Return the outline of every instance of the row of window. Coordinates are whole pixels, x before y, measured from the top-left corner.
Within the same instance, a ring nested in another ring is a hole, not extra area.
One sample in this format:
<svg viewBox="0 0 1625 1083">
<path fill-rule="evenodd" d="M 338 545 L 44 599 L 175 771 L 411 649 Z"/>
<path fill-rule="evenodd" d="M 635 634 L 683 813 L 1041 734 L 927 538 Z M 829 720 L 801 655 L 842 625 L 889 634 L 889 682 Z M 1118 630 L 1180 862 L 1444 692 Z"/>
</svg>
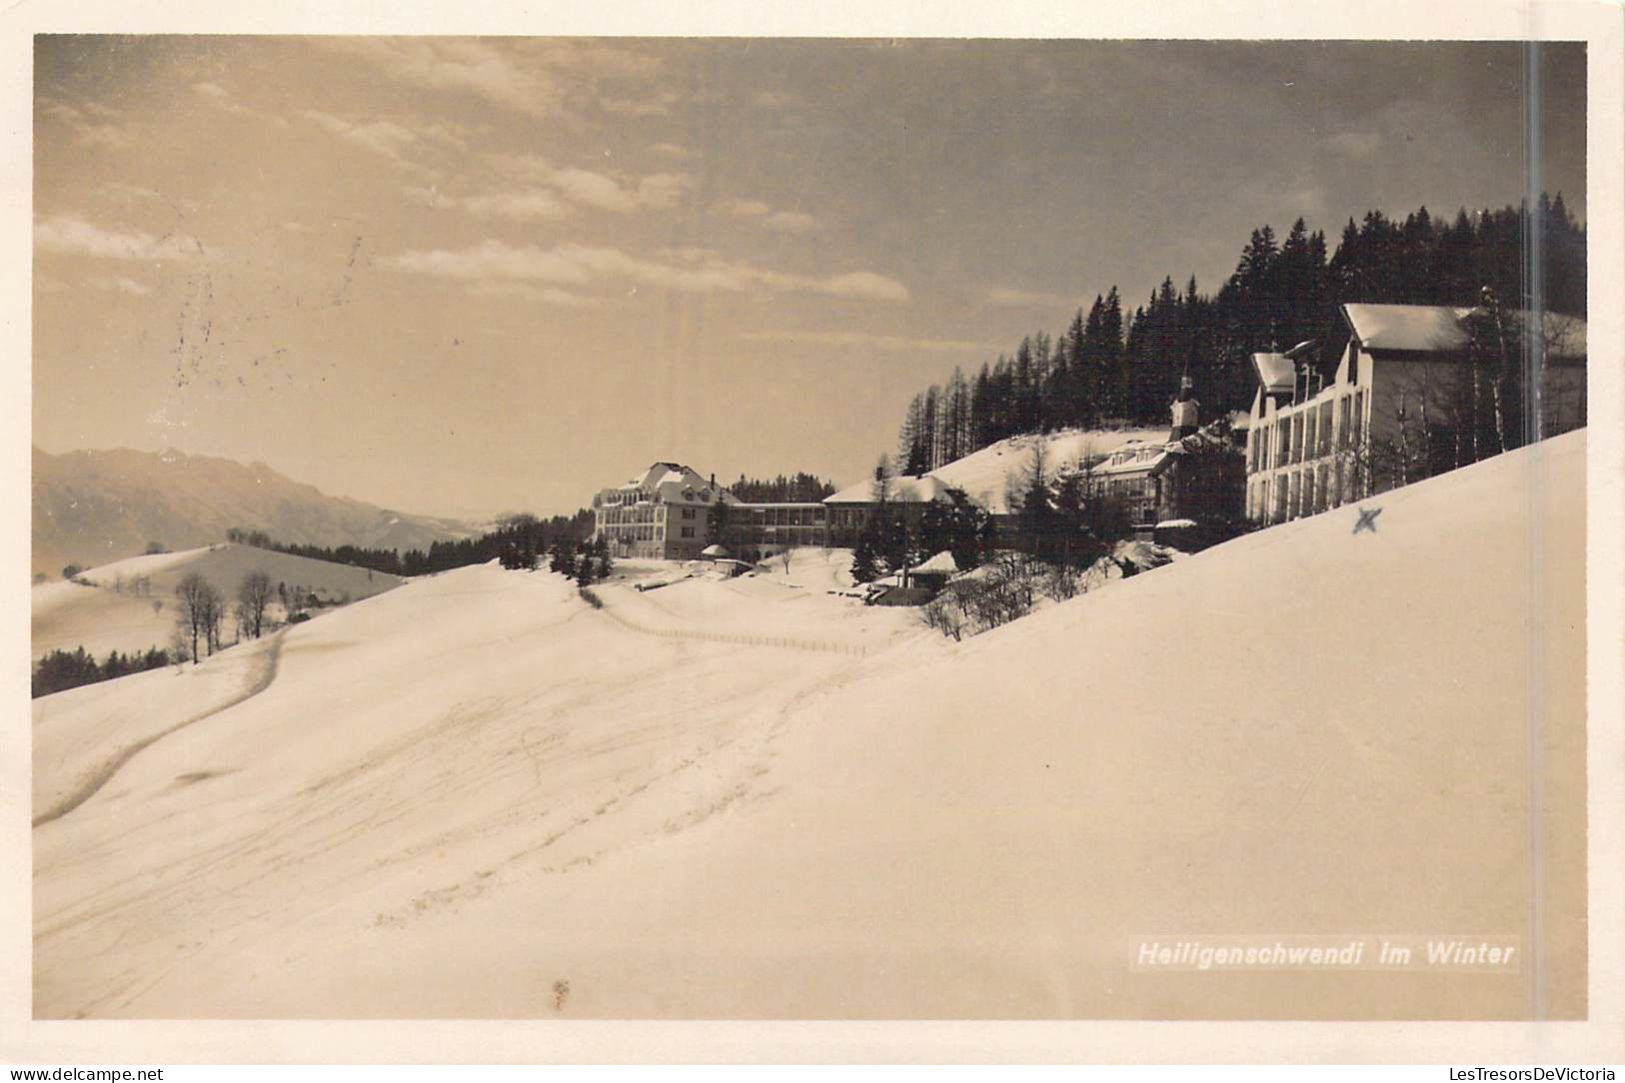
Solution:
<svg viewBox="0 0 1625 1083">
<path fill-rule="evenodd" d="M 1339 396 L 1334 400 L 1295 409 L 1290 413 L 1279 414 L 1274 422 L 1262 421 L 1248 432 L 1248 472 L 1281 467 L 1328 455 L 1335 449 L 1344 450 L 1354 443 L 1356 429 L 1364 423 L 1365 391 L 1361 389 L 1350 395 Z"/>
<path fill-rule="evenodd" d="M 1279 523 L 1335 508 L 1362 495 L 1358 473 L 1351 465 L 1339 460 L 1332 460 L 1270 477 L 1256 479 L 1247 489 L 1247 514 L 1250 520 L 1267 523 Z"/>
<path fill-rule="evenodd" d="M 800 526 L 823 525 L 827 520 L 827 510 L 821 505 L 798 507 L 761 507 L 737 506 L 731 510 L 732 521 L 745 521 L 759 525 Z"/>
</svg>

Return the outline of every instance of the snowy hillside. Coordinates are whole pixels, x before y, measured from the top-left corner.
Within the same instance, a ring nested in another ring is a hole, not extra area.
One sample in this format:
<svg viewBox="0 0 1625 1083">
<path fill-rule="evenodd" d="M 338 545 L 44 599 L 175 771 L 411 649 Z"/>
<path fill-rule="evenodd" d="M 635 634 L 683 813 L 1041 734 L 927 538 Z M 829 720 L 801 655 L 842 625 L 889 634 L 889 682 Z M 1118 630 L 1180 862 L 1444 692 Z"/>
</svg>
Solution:
<svg viewBox="0 0 1625 1083">
<path fill-rule="evenodd" d="M 180 552 L 134 557 L 93 568 L 79 576 L 93 585 L 64 581 L 35 585 L 31 592 L 32 657 L 36 659 L 55 649 L 72 650 L 81 645 L 98 659 L 115 649 L 125 653 L 167 646 L 177 618 L 175 589 L 184 576 L 197 571 L 228 599 L 234 597 L 240 580 L 251 571 L 266 571 L 273 584 L 299 585 L 328 601 L 365 598 L 398 585 L 405 580 L 380 572 L 231 543 Z M 146 579 L 142 594 L 137 592 L 137 582 Z"/>
<path fill-rule="evenodd" d="M 393 511 L 348 498 L 330 496 L 309 485 L 295 482 L 262 463 L 246 465 L 231 460 L 173 452 L 149 453 L 124 449 L 75 451 L 54 455 L 35 447 L 32 454 L 32 571 L 55 576 L 69 561 L 88 566 L 143 552 L 153 540 L 177 550 L 208 544 L 226 536 L 227 529 L 263 530 L 280 542 L 399 549 L 426 548 L 433 542 L 471 536 L 472 528 L 454 521 Z"/>
<path fill-rule="evenodd" d="M 47 697 L 34 703 L 35 786 L 81 800 L 34 830 L 35 1012 L 40 1017 L 1060 1017 L 1489 1018 L 1584 1014 L 1584 511 L 1582 432 L 1380 497 L 1376 531 L 1353 532 L 1354 507 L 1247 536 L 956 645 L 911 624 L 905 612 L 859 608 L 806 582 L 688 580 L 639 594 L 626 580 L 601 587 L 605 611 L 589 609 L 559 577 L 474 567 L 414 582 L 291 629 L 249 654 Z M 1541 961 L 1514 974 L 1142 972 L 1130 965 L 1144 936 L 1313 933 L 1512 934 Z"/>
<path fill-rule="evenodd" d="M 1156 429 L 1134 430 L 1066 430 L 1047 434 L 1010 437 L 932 471 L 932 475 L 963 491 L 993 514 L 1007 514 L 1010 510 L 1007 498 L 1008 491 L 1021 491 L 1026 474 L 1031 468 L 1033 447 L 1042 442 L 1047 469 L 1053 470 L 1087 456 L 1096 457 L 1108 454 L 1133 441 L 1165 443 L 1170 431 L 1164 426 Z"/>
</svg>

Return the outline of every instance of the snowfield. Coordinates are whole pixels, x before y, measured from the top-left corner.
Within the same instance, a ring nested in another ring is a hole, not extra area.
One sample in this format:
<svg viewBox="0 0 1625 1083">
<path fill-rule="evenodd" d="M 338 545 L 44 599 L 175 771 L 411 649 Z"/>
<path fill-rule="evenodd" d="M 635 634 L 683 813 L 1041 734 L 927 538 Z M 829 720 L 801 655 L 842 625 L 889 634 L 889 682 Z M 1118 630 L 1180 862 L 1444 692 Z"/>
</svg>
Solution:
<svg viewBox="0 0 1625 1083">
<path fill-rule="evenodd" d="M 160 729 L 76 806 L 34 829 L 34 1008 L 37 1017 L 1321 1018 L 1579 1018 L 1585 1015 L 1583 432 L 1371 500 L 1378 529 L 1354 534 L 1355 507 L 1246 536 L 955 645 L 913 623 L 907 611 L 866 609 L 821 587 L 838 569 L 738 580 L 689 579 L 640 594 L 624 579 L 597 588 L 606 609 L 590 609 L 559 576 L 476 567 L 419 580 L 285 631 L 276 664 L 232 650 L 178 677 L 172 668 L 35 701 L 36 787 L 61 789 Z M 1131 966 L 1141 940 L 1242 933 L 1517 935 L 1529 962 L 1515 973 L 1154 973 Z"/>
<path fill-rule="evenodd" d="M 1154 429 L 1126 430 L 1063 430 L 1048 434 L 1015 436 L 997 442 L 930 472 L 932 476 L 965 493 L 993 515 L 1010 514 L 1009 493 L 1024 493 L 1032 463 L 1032 449 L 1040 444 L 1044 448 L 1045 468 L 1052 473 L 1085 457 L 1102 457 L 1134 442 L 1162 445 L 1168 441 L 1169 429 L 1165 426 Z"/>
<path fill-rule="evenodd" d="M 133 557 L 87 570 L 80 576 L 94 586 L 65 581 L 35 585 L 31 594 L 32 657 L 36 660 L 56 649 L 71 651 L 81 645 L 100 661 L 113 649 L 126 653 L 144 651 L 151 647 L 167 648 L 177 622 L 176 587 L 188 573 L 202 574 L 230 603 L 243 577 L 251 571 L 265 571 L 275 584 L 299 585 L 319 592 L 325 600 L 364 598 L 399 585 L 405 580 L 385 573 L 233 543 L 224 543 L 180 552 Z M 132 584 L 142 576 L 150 581 L 150 593 L 137 597 Z"/>
</svg>

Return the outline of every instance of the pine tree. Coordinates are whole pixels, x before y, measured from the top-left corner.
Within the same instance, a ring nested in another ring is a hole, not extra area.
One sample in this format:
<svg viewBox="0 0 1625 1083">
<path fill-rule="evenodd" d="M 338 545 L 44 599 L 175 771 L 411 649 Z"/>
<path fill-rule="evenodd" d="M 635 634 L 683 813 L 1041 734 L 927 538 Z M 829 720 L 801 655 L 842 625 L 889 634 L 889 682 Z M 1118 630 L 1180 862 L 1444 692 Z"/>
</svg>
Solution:
<svg viewBox="0 0 1625 1083">
<path fill-rule="evenodd" d="M 851 574 L 855 582 L 862 583 L 872 582 L 880 576 L 877 564 L 875 518 L 871 517 L 859 537 L 858 542 L 854 550 Z"/>
</svg>

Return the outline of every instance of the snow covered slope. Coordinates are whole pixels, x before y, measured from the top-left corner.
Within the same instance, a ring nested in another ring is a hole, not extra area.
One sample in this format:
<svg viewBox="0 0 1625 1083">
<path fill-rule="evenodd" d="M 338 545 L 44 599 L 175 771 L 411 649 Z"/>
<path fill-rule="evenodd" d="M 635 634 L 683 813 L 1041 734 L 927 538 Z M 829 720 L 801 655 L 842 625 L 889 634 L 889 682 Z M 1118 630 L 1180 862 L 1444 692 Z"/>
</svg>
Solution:
<svg viewBox="0 0 1625 1083">
<path fill-rule="evenodd" d="M 287 631 L 275 677 L 257 694 L 175 730 L 130 758 L 76 809 L 35 829 L 35 1014 L 44 1017 L 971 1017 L 1570 1018 L 1585 1014 L 1583 432 L 1378 498 L 1377 530 L 1354 533 L 1356 507 L 1247 536 L 956 645 L 831 597 L 778 584 L 692 581 L 645 594 L 608 586 L 604 613 L 587 608 L 559 577 L 479 567 L 418 581 Z M 1514 935 L 1532 962 L 1515 973 L 1157 973 L 1132 967 L 1142 938 L 1292 933 Z M 36 770 L 100 716 L 109 749 L 123 743 L 107 699 L 66 694 L 35 702 Z M 865 654 L 705 639 L 755 612 L 757 630 L 869 645 Z M 665 605 L 662 635 L 624 625 L 638 601 Z"/>
<path fill-rule="evenodd" d="M 1074 462 L 1086 455 L 1093 457 L 1106 455 L 1133 441 L 1165 443 L 1170 430 L 1165 426 L 1157 429 L 1133 430 L 1066 430 L 1047 434 L 1010 437 L 932 471 L 932 475 L 965 492 L 993 514 L 1007 514 L 1010 510 L 1006 497 L 1009 490 L 1021 491 L 1032 460 L 1032 447 L 1041 442 L 1045 448 L 1046 466 L 1050 471 Z"/>
<path fill-rule="evenodd" d="M 201 545 L 225 536 L 228 529 L 262 530 L 280 541 L 332 547 L 348 544 L 374 548 L 425 549 L 433 542 L 469 537 L 475 529 L 461 522 L 393 511 L 352 499 L 327 495 L 311 486 L 295 482 L 262 463 L 243 464 L 226 459 L 187 455 L 171 450 L 155 454 L 124 449 L 73 451 L 52 455 L 35 446 L 32 455 L 31 571 L 54 575 L 69 561 L 82 565 L 103 564 L 127 554 L 141 553 L 155 540 L 177 550 Z"/>
<path fill-rule="evenodd" d="M 32 657 L 36 659 L 55 649 L 72 650 L 81 645 L 99 659 L 114 649 L 125 652 L 167 647 L 177 619 L 175 588 L 188 573 L 200 573 L 228 599 L 234 598 L 241 579 L 251 571 L 266 571 L 273 584 L 300 585 L 329 601 L 367 597 L 401 584 L 399 576 L 237 544 L 226 543 L 179 552 L 133 557 L 88 570 L 81 577 L 94 586 L 64 581 L 36 585 L 31 592 Z M 148 593 L 136 595 L 133 584 L 144 576 L 148 581 Z"/>
</svg>

